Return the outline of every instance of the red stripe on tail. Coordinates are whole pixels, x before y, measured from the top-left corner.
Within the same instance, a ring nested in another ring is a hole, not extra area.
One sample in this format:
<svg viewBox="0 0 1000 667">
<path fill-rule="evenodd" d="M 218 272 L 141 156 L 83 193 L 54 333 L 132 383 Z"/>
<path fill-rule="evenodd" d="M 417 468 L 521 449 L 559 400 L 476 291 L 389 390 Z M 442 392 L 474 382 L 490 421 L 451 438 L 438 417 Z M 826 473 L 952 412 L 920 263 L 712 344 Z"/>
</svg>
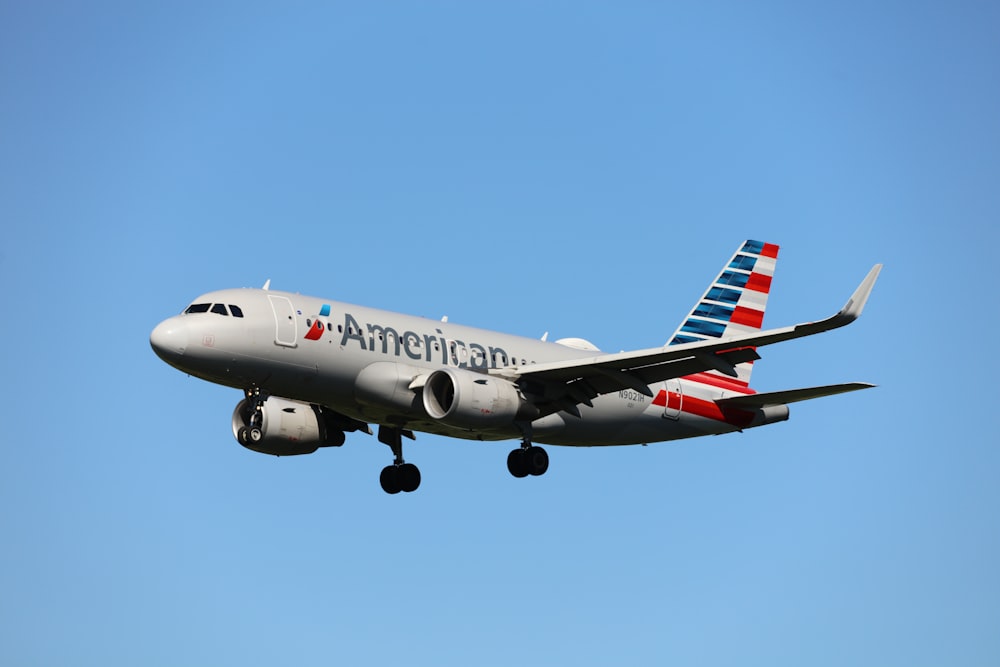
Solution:
<svg viewBox="0 0 1000 667">
<path fill-rule="evenodd" d="M 763 320 L 764 313 L 761 311 L 740 306 L 736 306 L 730 320 L 733 323 L 756 328 L 760 328 Z"/>
<path fill-rule="evenodd" d="M 748 289 L 767 294 L 769 292 L 772 280 L 773 277 L 758 273 L 751 273 L 748 281 L 745 287 Z"/>
</svg>

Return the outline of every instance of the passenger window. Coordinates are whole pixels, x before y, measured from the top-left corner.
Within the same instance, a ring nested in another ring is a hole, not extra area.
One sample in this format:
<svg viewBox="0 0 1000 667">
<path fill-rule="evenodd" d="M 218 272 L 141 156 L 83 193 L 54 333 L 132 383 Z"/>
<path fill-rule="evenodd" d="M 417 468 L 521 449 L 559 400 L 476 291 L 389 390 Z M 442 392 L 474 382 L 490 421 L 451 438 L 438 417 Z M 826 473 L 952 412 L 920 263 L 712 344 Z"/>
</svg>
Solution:
<svg viewBox="0 0 1000 667">
<path fill-rule="evenodd" d="M 224 304 L 216 304 L 212 306 L 211 311 L 212 312 L 219 315 L 228 316 L 228 313 Z"/>
<path fill-rule="evenodd" d="M 205 303 L 203 304 L 191 304 L 185 312 L 186 314 L 199 313 L 203 313 L 208 312 L 212 304 Z"/>
<path fill-rule="evenodd" d="M 242 310 L 238 306 L 230 304 L 229 308 L 233 316 L 240 318 L 244 317 Z"/>
</svg>

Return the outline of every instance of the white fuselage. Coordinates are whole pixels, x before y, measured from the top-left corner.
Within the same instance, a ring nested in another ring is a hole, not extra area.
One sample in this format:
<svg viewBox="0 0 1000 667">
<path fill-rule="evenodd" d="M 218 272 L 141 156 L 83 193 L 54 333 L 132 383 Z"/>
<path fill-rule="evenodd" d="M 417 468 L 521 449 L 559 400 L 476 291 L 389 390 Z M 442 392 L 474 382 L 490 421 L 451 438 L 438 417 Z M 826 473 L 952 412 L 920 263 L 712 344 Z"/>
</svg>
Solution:
<svg viewBox="0 0 1000 667">
<path fill-rule="evenodd" d="M 449 366 L 490 375 L 532 364 L 595 357 L 599 352 L 440 321 L 289 293 L 256 289 L 229 289 L 205 294 L 194 303 L 226 307 L 182 314 L 163 321 L 150 336 L 157 353 L 174 367 L 208 381 L 240 389 L 256 386 L 268 394 L 320 405 L 360 421 L 469 439 L 498 440 L 520 437 L 523 433 L 511 424 L 473 429 L 445 425 L 429 416 L 420 405 L 417 392 L 410 387 L 414 377 Z M 714 400 L 754 392 L 717 374 L 701 373 L 648 386 L 648 394 L 629 388 L 593 398 L 592 406 L 579 405 L 579 416 L 563 410 L 538 418 L 531 424 L 533 441 L 557 445 L 588 446 L 637 444 L 734 431 L 748 425 L 745 414 L 722 413 Z"/>
</svg>

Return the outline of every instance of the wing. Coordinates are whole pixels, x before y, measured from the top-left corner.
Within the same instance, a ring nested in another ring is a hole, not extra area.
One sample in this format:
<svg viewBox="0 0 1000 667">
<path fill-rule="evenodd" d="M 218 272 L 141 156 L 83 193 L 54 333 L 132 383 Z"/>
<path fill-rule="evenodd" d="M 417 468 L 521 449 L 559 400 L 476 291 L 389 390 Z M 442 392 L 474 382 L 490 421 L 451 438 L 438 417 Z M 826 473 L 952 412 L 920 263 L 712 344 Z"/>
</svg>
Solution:
<svg viewBox="0 0 1000 667">
<path fill-rule="evenodd" d="M 722 339 L 700 341 L 650 349 L 533 365 L 516 369 L 500 369 L 493 371 L 519 383 L 545 413 L 563 410 L 579 416 L 578 404 L 592 406 L 592 398 L 628 388 L 653 397 L 649 385 L 669 379 L 712 370 L 736 377 L 735 364 L 760 359 L 755 348 L 827 331 L 847 325 L 859 317 L 883 266 L 877 263 L 870 271 L 841 310 L 834 315 L 823 320 Z"/>
</svg>

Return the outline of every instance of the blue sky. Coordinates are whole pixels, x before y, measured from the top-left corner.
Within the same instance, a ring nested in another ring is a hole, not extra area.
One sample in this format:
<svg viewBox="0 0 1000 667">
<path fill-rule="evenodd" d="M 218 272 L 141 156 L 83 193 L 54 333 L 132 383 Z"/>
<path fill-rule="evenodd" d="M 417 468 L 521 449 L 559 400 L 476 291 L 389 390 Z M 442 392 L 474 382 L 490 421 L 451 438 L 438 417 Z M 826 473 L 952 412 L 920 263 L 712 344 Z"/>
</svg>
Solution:
<svg viewBox="0 0 1000 667">
<path fill-rule="evenodd" d="M 993 407 L 995 309 L 990 299 L 1000 206 L 1000 9 L 987 2 L 709 3 L 146 3 L 0 4 L 0 276 L 6 286 L 0 357 L 7 380 L 0 403 L 0 663 L 23 665 L 511 664 L 994 665 L 1000 662 L 1000 467 Z M 886 267 L 862 320 L 847 329 L 766 349 L 753 378 L 759 391 L 861 379 L 878 389 L 793 406 L 792 421 L 744 433 L 640 448 L 550 449 L 551 469 L 543 479 L 513 480 L 505 470 L 507 443 L 479 444 L 421 435 L 406 453 L 424 472 L 419 493 L 389 498 L 376 482 L 389 450 L 363 434 L 313 456 L 277 459 L 245 451 L 232 439 L 228 419 L 240 393 L 186 377 L 159 361 L 148 347 L 149 330 L 206 290 L 271 283 L 274 287 L 528 335 L 583 336 L 609 352 L 663 343 L 728 256 L 747 237 L 782 245 L 765 325 L 780 326 L 827 316 L 839 308 L 874 262 Z"/>
</svg>

